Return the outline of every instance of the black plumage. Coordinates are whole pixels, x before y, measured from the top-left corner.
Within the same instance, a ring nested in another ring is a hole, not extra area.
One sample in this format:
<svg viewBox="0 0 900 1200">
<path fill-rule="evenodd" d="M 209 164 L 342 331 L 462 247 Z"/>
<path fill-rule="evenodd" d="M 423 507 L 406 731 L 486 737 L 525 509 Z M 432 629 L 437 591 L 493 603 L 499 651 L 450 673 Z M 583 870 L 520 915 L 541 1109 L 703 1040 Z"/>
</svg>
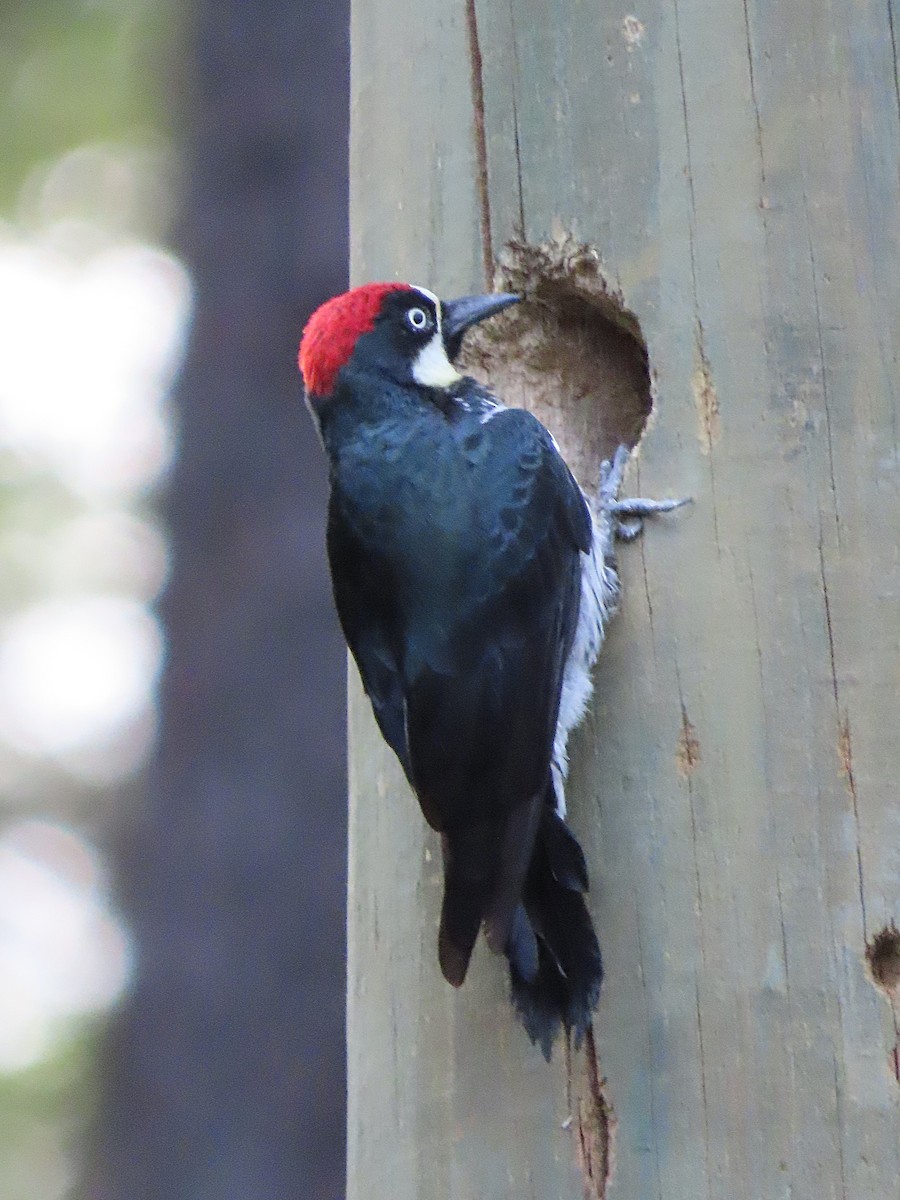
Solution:
<svg viewBox="0 0 900 1200">
<path fill-rule="evenodd" d="M 337 611 L 382 733 L 397 755 L 429 824 L 442 835 L 445 883 L 438 954 L 444 976 L 456 987 L 463 982 L 477 934 L 483 926 L 490 945 L 509 959 L 513 1001 L 529 1034 L 548 1053 L 560 1021 L 579 1036 L 587 1026 L 601 986 L 600 953 L 584 900 L 588 879 L 581 849 L 557 813 L 550 770 L 563 676 L 578 620 L 583 556 L 592 548 L 592 523 L 584 498 L 545 427 L 525 410 L 502 408 L 477 382 L 465 377 L 438 388 L 421 384 L 410 371 L 409 331 L 396 328 L 410 299 L 391 295 L 373 329 L 361 336 L 325 402 L 311 398 L 331 467 L 328 547 Z"/>
</svg>

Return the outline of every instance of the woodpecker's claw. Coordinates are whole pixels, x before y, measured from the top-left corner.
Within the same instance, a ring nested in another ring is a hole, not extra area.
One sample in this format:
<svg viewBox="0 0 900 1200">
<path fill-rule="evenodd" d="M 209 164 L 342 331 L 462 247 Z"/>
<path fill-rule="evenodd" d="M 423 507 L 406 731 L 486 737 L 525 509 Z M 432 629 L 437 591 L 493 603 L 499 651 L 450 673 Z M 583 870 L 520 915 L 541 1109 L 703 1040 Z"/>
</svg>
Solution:
<svg viewBox="0 0 900 1200">
<path fill-rule="evenodd" d="M 603 460 L 600 466 L 598 496 L 598 504 L 601 509 L 607 509 L 611 503 L 615 503 L 622 484 L 625 469 L 630 457 L 630 453 L 626 445 L 619 445 L 612 460 Z"/>
<path fill-rule="evenodd" d="M 605 460 L 601 463 L 599 486 L 597 496 L 597 507 L 600 513 L 606 517 L 611 536 L 624 541 L 632 541 L 642 533 L 644 519 L 662 513 L 670 512 L 691 502 L 691 498 L 656 500 L 641 498 L 618 499 L 618 493 L 622 485 L 625 470 L 631 454 L 626 445 L 619 445 L 612 460 Z"/>
</svg>

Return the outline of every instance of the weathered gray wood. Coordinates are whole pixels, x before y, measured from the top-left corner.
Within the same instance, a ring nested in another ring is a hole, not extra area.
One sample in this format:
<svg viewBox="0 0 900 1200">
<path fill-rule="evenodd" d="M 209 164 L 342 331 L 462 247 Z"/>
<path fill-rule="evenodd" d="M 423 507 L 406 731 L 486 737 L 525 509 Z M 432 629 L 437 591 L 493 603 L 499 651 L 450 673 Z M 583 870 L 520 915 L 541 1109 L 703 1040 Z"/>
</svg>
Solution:
<svg viewBox="0 0 900 1200">
<path fill-rule="evenodd" d="M 897 1011 L 866 971 L 866 943 L 900 915 L 900 551 L 900 447 L 897 442 L 900 334 L 900 111 L 889 3 L 649 0 L 634 13 L 600 4 L 478 0 L 486 160 L 474 135 L 467 6 L 405 0 L 356 0 L 353 30 L 352 235 L 354 279 L 405 276 L 451 294 L 481 287 L 484 198 L 495 255 L 512 235 L 537 244 L 564 230 L 601 248 L 609 276 L 641 323 L 655 377 L 657 404 L 634 474 L 644 492 L 695 495 L 695 509 L 622 552 L 626 599 L 598 669 L 598 702 L 574 749 L 570 809 L 587 851 L 608 975 L 596 1025 L 599 1066 L 615 1114 L 613 1199 L 878 1200 L 900 1196 L 900 1086 L 896 1077 Z M 574 1139 L 582 1110 L 569 1100 L 563 1055 L 548 1069 L 507 1013 L 501 965 L 482 950 L 460 994 L 442 984 L 433 947 L 440 888 L 436 849 L 352 682 L 349 1197 L 577 1197 L 583 1184 Z M 587 1188 L 604 1195 L 603 1172 Z"/>
</svg>

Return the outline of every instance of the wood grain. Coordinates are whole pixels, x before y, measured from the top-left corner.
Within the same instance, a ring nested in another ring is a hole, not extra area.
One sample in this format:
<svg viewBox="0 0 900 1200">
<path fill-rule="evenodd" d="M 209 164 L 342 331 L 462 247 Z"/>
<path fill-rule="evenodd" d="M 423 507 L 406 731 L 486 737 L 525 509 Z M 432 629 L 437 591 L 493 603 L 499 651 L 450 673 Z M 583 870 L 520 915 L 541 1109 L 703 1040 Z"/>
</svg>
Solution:
<svg viewBox="0 0 900 1200">
<path fill-rule="evenodd" d="M 567 232 L 600 248 L 608 276 L 640 323 L 654 376 L 656 404 L 631 483 L 647 494 L 693 494 L 695 507 L 622 552 L 626 600 L 600 662 L 594 711 L 574 746 L 570 809 L 588 855 L 607 978 L 595 1028 L 602 1094 L 613 1107 L 611 1179 L 586 1176 L 563 1054 L 548 1069 L 507 1013 L 501 965 L 483 951 L 459 995 L 442 985 L 433 947 L 440 888 L 436 850 L 353 682 L 351 686 L 350 1197 L 577 1197 L 583 1189 L 619 1200 L 881 1199 L 900 1196 L 900 1086 L 896 1077 L 897 1004 L 869 978 L 865 946 L 900 913 L 900 738 L 900 446 L 897 441 L 900 333 L 900 118 L 891 6 L 881 3 L 650 0 L 634 13 L 592 3 L 481 0 L 475 4 L 484 110 L 484 155 L 477 153 L 465 5 L 356 0 L 353 23 L 352 242 L 354 279 L 405 276 L 451 295 L 482 287 L 483 187 L 487 190 L 494 255 L 513 236 L 538 244 Z"/>
</svg>

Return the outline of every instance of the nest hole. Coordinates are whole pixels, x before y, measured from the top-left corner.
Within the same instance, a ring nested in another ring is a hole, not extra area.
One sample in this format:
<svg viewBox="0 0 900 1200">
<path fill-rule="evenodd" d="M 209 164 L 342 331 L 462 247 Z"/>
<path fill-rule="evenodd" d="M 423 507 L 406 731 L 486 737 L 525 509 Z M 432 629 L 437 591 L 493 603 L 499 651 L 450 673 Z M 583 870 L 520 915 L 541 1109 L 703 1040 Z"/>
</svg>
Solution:
<svg viewBox="0 0 900 1200">
<path fill-rule="evenodd" d="M 510 242 L 501 256 L 495 281 L 498 290 L 522 293 L 523 302 L 469 333 L 460 359 L 463 369 L 486 382 L 504 403 L 529 409 L 552 431 L 567 461 L 584 489 L 593 492 L 598 482 L 600 461 L 611 457 L 619 443 L 633 447 L 639 441 L 652 408 L 651 379 L 647 350 L 637 319 L 605 277 L 596 248 L 566 239 L 538 245 Z"/>
<path fill-rule="evenodd" d="M 876 984 L 892 995 L 896 995 L 900 986 L 900 931 L 893 922 L 881 931 L 867 944 L 866 955 L 872 976 Z"/>
</svg>

